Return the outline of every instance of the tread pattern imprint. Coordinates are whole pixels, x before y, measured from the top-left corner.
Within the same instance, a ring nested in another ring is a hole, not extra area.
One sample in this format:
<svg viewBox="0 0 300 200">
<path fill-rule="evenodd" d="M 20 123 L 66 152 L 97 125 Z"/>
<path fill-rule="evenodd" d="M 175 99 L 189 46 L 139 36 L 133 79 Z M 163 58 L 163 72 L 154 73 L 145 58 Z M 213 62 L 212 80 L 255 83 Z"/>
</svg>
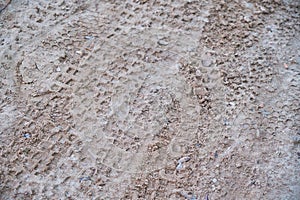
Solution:
<svg viewBox="0 0 300 200">
<path fill-rule="evenodd" d="M 281 62 L 273 59 L 272 55 L 287 61 L 286 53 L 271 49 L 276 41 L 264 42 L 263 37 L 272 37 L 268 31 L 271 27 L 279 35 L 288 33 L 272 25 L 273 13 L 265 14 L 257 12 L 265 3 L 220 3 L 213 1 L 106 1 L 58 0 L 54 1 L 13 1 L 1 17 L 1 27 L 6 27 L 6 31 L 0 33 L 2 45 L 6 48 L 1 49 L 1 90 L 0 119 L 8 122 L 0 126 L 1 177 L 0 194 L 1 199 L 202 199 L 209 194 L 212 199 L 255 199 L 276 196 L 282 185 L 288 186 L 293 196 L 297 190 L 297 166 L 293 164 L 289 167 L 287 160 L 293 160 L 297 152 L 297 131 L 299 88 L 299 63 L 294 62 L 289 71 L 280 68 Z M 226 9 L 237 9 L 249 14 L 253 12 L 256 24 L 236 23 L 242 33 L 252 30 L 252 35 L 242 35 L 224 25 L 222 20 L 237 19 Z M 276 183 L 277 178 L 284 175 L 277 167 L 272 171 L 270 163 L 284 167 L 293 178 L 284 179 L 291 184 Z M 227 179 L 234 177 L 245 181 L 238 184 Z M 275 149 L 261 148 L 261 145 L 273 145 Z M 292 45 L 282 37 L 281 42 Z M 278 9 L 279 16 L 286 11 Z M 28 24 L 19 24 L 20 18 Z M 11 34 L 18 29 L 19 35 Z M 297 46 L 289 46 L 298 51 Z M 245 67 L 239 63 L 248 63 Z"/>
</svg>

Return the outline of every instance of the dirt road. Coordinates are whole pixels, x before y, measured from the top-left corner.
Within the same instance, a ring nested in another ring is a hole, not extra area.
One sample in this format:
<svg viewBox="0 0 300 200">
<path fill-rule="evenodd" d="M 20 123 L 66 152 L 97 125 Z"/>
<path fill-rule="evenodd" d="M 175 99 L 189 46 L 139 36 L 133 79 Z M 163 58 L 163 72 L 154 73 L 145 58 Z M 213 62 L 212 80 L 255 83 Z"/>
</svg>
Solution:
<svg viewBox="0 0 300 200">
<path fill-rule="evenodd" d="M 140 0 L 125 1 L 67 0 L 45 1 L 12 0 L 0 14 L 0 181 L 0 199 L 211 199 L 298 199 L 300 195 L 300 128 L 299 124 L 300 72 L 300 2 L 293 0 L 252 0 L 224 1 L 216 0 L 162 1 Z M 2 0 L 0 9 L 7 4 Z"/>
</svg>

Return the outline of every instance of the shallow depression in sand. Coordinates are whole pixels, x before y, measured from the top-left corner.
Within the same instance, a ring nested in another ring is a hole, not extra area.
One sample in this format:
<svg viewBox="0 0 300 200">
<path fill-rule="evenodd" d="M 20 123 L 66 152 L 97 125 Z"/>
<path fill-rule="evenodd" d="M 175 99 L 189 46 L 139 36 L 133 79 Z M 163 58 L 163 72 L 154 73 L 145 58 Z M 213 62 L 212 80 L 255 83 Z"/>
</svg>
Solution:
<svg viewBox="0 0 300 200">
<path fill-rule="evenodd" d="M 200 108 L 193 95 L 191 88 L 180 74 L 180 56 L 167 51 L 154 49 L 139 49 L 129 52 L 113 49 L 114 52 L 120 52 L 113 56 L 103 45 L 93 52 L 82 65 L 83 77 L 75 93 L 75 104 L 73 112 L 77 121 L 76 125 L 80 135 L 85 144 L 85 151 L 97 162 L 119 170 L 131 172 L 146 172 L 161 168 L 169 164 L 174 164 L 174 160 L 184 155 L 196 133 L 199 123 L 198 117 Z"/>
</svg>

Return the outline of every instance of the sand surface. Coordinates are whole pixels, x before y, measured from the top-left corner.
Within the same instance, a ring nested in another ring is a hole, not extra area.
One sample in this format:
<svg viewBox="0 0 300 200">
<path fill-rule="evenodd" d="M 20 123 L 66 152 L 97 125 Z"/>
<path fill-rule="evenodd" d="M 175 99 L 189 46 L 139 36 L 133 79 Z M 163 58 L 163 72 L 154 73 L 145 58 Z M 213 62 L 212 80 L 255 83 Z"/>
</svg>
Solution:
<svg viewBox="0 0 300 200">
<path fill-rule="evenodd" d="M 300 126 L 299 120 L 300 78 L 300 2 L 296 0 L 239 0 L 235 1 L 215 0 L 166 0 L 54 0 L 16 0 L 8 1 L 0 0 L 0 9 L 8 5 L 0 14 L 0 200 L 45 199 L 181 199 L 197 200 L 236 199 L 276 199 L 297 200 L 300 196 Z"/>
</svg>

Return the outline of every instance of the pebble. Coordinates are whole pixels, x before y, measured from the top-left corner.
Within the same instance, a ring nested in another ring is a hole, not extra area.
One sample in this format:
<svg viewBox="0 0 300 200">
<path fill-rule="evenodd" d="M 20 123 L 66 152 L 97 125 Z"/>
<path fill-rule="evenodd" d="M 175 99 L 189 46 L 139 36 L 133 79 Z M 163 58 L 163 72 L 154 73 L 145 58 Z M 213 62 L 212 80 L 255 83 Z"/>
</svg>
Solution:
<svg viewBox="0 0 300 200">
<path fill-rule="evenodd" d="M 83 52 L 81 51 L 76 51 L 76 55 L 77 54 L 81 56 L 83 55 Z"/>
<path fill-rule="evenodd" d="M 181 163 L 186 162 L 188 162 L 190 159 L 190 157 L 183 157 L 181 158 L 177 161 L 178 165 L 177 164 L 176 170 L 181 170 L 183 168 L 183 164 Z"/>
<path fill-rule="evenodd" d="M 79 182 L 91 180 L 91 179 L 88 175 L 87 177 L 83 177 L 79 178 Z"/>
<path fill-rule="evenodd" d="M 94 38 L 93 36 L 85 36 L 84 38 L 88 40 L 90 40 Z"/>
<path fill-rule="evenodd" d="M 182 163 L 178 163 L 177 168 L 176 166 L 176 170 L 181 170 L 183 168 L 183 164 Z"/>
<path fill-rule="evenodd" d="M 28 139 L 29 138 L 31 137 L 31 134 L 29 133 L 25 133 L 23 136 Z"/>
<path fill-rule="evenodd" d="M 179 163 L 186 162 L 190 160 L 190 157 L 183 157 L 179 159 L 178 162 Z"/>
<path fill-rule="evenodd" d="M 202 74 L 200 70 L 196 70 L 196 76 L 201 76 Z"/>
<path fill-rule="evenodd" d="M 238 168 L 242 167 L 241 163 L 236 163 L 236 167 Z"/>
<path fill-rule="evenodd" d="M 59 68 L 58 66 L 56 69 L 57 72 L 60 72 L 61 70 L 60 66 Z"/>
<path fill-rule="evenodd" d="M 163 46 L 167 46 L 169 43 L 167 41 L 163 40 L 159 40 L 158 43 L 159 45 Z"/>
</svg>

